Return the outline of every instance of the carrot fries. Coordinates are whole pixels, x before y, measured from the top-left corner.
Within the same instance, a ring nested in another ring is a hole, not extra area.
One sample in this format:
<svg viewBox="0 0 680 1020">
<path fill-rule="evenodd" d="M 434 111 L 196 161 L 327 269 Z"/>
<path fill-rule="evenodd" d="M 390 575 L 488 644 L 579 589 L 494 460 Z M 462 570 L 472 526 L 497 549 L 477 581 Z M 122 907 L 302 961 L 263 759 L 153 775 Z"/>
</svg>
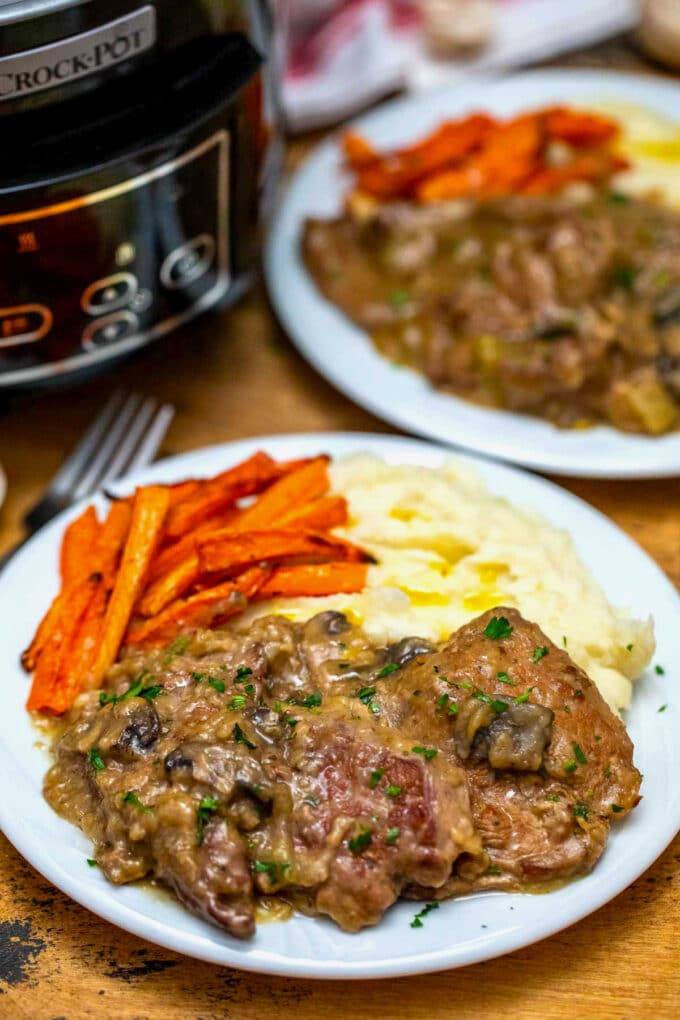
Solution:
<svg viewBox="0 0 680 1020">
<path fill-rule="evenodd" d="M 61 588 L 22 657 L 23 668 L 34 674 L 27 709 L 52 714 L 63 714 L 82 690 L 97 688 L 125 645 L 157 646 L 171 642 L 184 629 L 218 626 L 253 602 L 276 597 L 318 596 L 359 591 L 365 586 L 370 555 L 331 531 L 349 521 L 345 499 L 329 494 L 328 457 L 322 456 L 281 463 L 260 452 L 213 478 L 142 487 L 132 497 L 115 501 L 102 522 L 90 506 L 65 529 L 60 556 Z"/>
</svg>

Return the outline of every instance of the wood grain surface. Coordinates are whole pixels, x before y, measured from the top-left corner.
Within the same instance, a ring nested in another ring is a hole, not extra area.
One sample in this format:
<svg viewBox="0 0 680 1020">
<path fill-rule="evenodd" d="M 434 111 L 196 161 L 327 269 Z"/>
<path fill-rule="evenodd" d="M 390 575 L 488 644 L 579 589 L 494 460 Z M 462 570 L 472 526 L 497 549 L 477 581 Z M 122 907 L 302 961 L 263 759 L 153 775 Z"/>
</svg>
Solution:
<svg viewBox="0 0 680 1020">
<path fill-rule="evenodd" d="M 261 1018 L 403 1020 L 534 1018 L 549 1020 L 673 1018 L 680 1016 L 680 838 L 637 883 L 595 914 L 549 940 L 496 961 L 438 975 L 376 982 L 314 982 L 249 975 L 183 958 L 120 931 L 68 899 L 38 875 L 0 835 L 0 1019 L 13 1020 L 75 1020 L 92 1017 L 116 1020 L 257 1020 Z M 236 309 L 204 319 L 103 377 L 69 392 L 17 400 L 0 410 L 0 459 L 9 477 L 9 496 L 0 516 L 0 552 L 21 536 L 20 520 L 114 385 L 134 387 L 172 402 L 178 410 L 162 453 L 171 454 L 237 438 L 285 431 L 356 430 L 390 432 L 389 428 L 339 395 L 302 361 L 279 330 L 260 288 Z M 606 482 L 560 479 L 560 483 L 603 511 L 641 544 L 674 581 L 680 586 L 680 481 Z M 626 43 L 619 43 L 612 59 L 586 55 L 584 63 L 625 62 Z M 292 148 L 293 161 L 307 148 L 303 141 Z"/>
</svg>

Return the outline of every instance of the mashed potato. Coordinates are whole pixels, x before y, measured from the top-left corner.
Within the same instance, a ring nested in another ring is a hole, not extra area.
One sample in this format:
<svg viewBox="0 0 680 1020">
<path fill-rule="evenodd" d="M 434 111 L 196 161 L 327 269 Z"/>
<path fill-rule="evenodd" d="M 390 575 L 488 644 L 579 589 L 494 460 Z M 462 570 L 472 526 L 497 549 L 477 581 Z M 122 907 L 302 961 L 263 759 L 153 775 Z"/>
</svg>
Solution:
<svg viewBox="0 0 680 1020">
<path fill-rule="evenodd" d="M 452 457 L 439 469 L 391 465 L 368 454 L 338 460 L 331 467 L 332 488 L 349 500 L 350 523 L 342 533 L 374 554 L 379 563 L 368 570 L 368 587 L 359 594 L 324 598 L 280 599 L 252 612 L 280 612 L 298 621 L 327 608 L 342 610 L 378 641 L 416 635 L 439 641 L 480 613 L 499 604 L 515 606 L 531 621 L 536 621 L 556 644 L 566 647 L 575 661 L 586 670 L 614 711 L 629 706 L 633 682 L 650 660 L 655 647 L 652 621 L 636 621 L 613 607 L 579 558 L 569 535 L 538 515 L 490 494 L 479 476 Z"/>
</svg>

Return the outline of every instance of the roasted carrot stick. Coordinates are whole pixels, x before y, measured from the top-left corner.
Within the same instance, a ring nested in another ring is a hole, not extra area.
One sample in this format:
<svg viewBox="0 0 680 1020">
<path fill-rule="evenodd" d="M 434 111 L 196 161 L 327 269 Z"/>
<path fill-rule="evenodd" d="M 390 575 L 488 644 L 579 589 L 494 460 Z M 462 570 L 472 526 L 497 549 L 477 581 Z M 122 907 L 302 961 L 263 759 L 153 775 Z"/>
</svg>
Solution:
<svg viewBox="0 0 680 1020">
<path fill-rule="evenodd" d="M 345 156 L 351 167 L 355 169 L 360 168 L 380 159 L 380 155 L 376 149 L 362 136 L 355 132 L 347 131 L 342 138 L 342 145 Z"/>
<path fill-rule="evenodd" d="M 172 508 L 168 516 L 165 531 L 166 538 L 175 539 L 186 534 L 207 518 L 234 504 L 237 500 L 260 492 L 278 477 L 278 468 L 273 459 L 263 452 L 258 452 L 247 460 L 226 471 L 202 485 L 195 494 Z"/>
<path fill-rule="evenodd" d="M 341 593 L 354 593 L 360 591 L 365 587 L 368 565 L 363 563 L 329 562 L 329 563 L 276 568 L 269 579 L 264 583 L 255 596 L 257 600 L 279 597 L 313 597 L 325 596 Z"/>
<path fill-rule="evenodd" d="M 121 563 L 107 608 L 102 629 L 102 641 L 95 661 L 87 680 L 87 687 L 96 687 L 100 685 L 106 671 L 115 660 L 122 640 L 145 581 L 151 560 L 159 541 L 168 509 L 169 499 L 167 488 L 160 486 L 149 486 L 138 489 L 134 498 L 130 528 Z"/>
<path fill-rule="evenodd" d="M 225 619 L 242 611 L 268 576 L 268 571 L 260 568 L 253 568 L 230 580 L 196 594 L 187 599 L 175 601 L 161 613 L 132 628 L 126 638 L 126 644 L 135 645 L 163 644 L 173 639 L 180 629 L 209 626 L 215 618 Z"/>
<path fill-rule="evenodd" d="M 299 561 L 308 562 L 321 562 L 332 560 L 366 561 L 367 557 L 363 551 L 335 536 L 300 530 L 273 529 L 266 531 L 251 531 L 242 533 L 227 531 L 198 540 L 198 548 L 201 567 L 205 572 L 236 573 L 249 566 L 261 563 L 272 565 Z"/>
<path fill-rule="evenodd" d="M 567 142 L 577 147 L 600 146 L 615 139 L 620 134 L 620 127 L 616 122 L 601 115 L 564 108 L 553 108 L 544 112 L 546 131 L 551 138 Z"/>
<path fill-rule="evenodd" d="M 298 508 L 292 508 L 288 513 L 278 519 L 277 526 L 287 528 L 293 525 L 302 528 L 315 531 L 325 531 L 335 527 L 345 525 L 348 520 L 348 510 L 346 498 L 339 496 L 326 496 Z"/>
<path fill-rule="evenodd" d="M 199 579 L 201 575 L 201 566 L 198 554 L 194 546 L 194 551 L 190 552 L 164 575 L 158 578 L 148 587 L 140 601 L 137 609 L 140 614 L 148 617 L 156 615 L 169 604 L 189 590 Z"/>
<path fill-rule="evenodd" d="M 68 525 L 63 536 L 60 554 L 60 572 L 62 585 L 66 586 L 88 574 L 88 564 L 100 526 L 95 506 L 89 505 L 82 514 Z"/>
<path fill-rule="evenodd" d="M 243 511 L 238 520 L 240 530 L 259 529 L 269 527 L 294 508 L 304 505 L 326 493 L 330 485 L 327 466 L 329 458 L 321 456 L 288 473 L 268 489 L 254 504 Z"/>
</svg>

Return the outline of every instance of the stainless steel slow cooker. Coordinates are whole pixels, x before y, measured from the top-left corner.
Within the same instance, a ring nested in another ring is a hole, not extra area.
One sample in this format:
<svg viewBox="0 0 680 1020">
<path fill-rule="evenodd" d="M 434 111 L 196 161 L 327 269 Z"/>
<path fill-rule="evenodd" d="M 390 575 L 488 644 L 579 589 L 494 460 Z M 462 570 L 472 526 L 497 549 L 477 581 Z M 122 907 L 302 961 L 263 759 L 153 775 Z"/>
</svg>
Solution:
<svg viewBox="0 0 680 1020">
<path fill-rule="evenodd" d="M 178 327 L 203 310 L 234 299 L 248 284 L 258 257 L 261 232 L 276 180 L 280 159 L 271 8 L 267 0 L 154 0 L 28 0 L 24 2 L 0 1 L 0 389 L 57 381 L 97 368 Z"/>
</svg>

